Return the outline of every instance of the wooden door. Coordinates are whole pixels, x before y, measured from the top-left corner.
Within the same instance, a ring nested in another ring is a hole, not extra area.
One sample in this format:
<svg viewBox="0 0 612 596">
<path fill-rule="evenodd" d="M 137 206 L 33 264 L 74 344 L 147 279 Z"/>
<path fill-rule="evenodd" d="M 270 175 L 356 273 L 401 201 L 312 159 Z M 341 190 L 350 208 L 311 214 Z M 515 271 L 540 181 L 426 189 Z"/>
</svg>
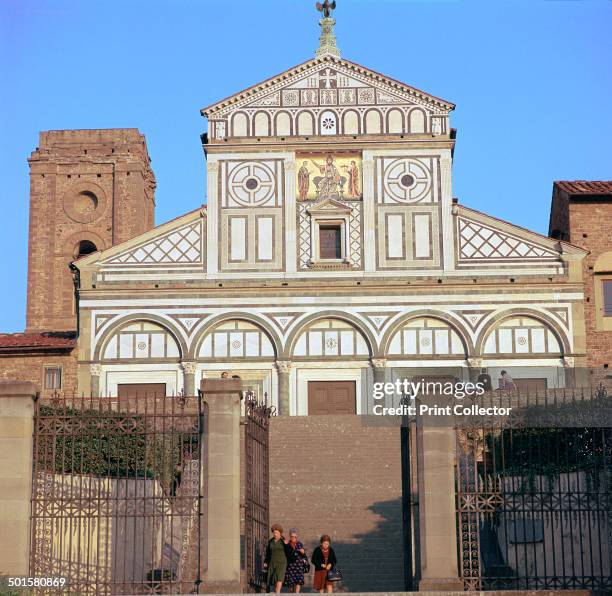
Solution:
<svg viewBox="0 0 612 596">
<path fill-rule="evenodd" d="M 356 414 L 356 394 L 355 381 L 308 381 L 308 411 L 309 415 Z"/>
<path fill-rule="evenodd" d="M 127 399 L 151 397 L 166 397 L 166 383 L 127 383 L 125 384 L 118 384 L 118 397 L 121 399 Z"/>
</svg>

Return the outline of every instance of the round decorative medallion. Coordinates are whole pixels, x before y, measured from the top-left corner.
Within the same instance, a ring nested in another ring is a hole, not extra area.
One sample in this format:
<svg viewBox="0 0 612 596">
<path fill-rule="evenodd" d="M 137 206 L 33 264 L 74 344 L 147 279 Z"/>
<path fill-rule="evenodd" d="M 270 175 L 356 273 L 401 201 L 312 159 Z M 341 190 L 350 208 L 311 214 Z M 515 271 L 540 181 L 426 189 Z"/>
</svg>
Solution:
<svg viewBox="0 0 612 596">
<path fill-rule="evenodd" d="M 330 130 L 334 128 L 335 124 L 334 120 L 331 118 L 324 118 L 322 121 L 322 125 L 324 129 Z"/>
<path fill-rule="evenodd" d="M 387 198 L 397 202 L 417 202 L 427 197 L 431 187 L 431 176 L 428 165 L 415 158 L 405 158 L 403 159 L 396 159 L 387 163 L 384 173 L 384 191 Z"/>
<path fill-rule="evenodd" d="M 527 343 L 527 339 L 524 337 L 522 336 L 517 339 L 517 343 L 520 345 L 524 345 Z"/>
<path fill-rule="evenodd" d="M 234 340 L 231 345 L 233 349 L 239 349 L 241 346 L 242 345 L 240 341 L 238 340 Z"/>
<path fill-rule="evenodd" d="M 329 348 L 335 348 L 337 345 L 337 340 L 334 338 L 328 338 L 326 341 L 326 346 Z"/>
<path fill-rule="evenodd" d="M 275 178 L 274 173 L 267 164 L 260 162 L 246 162 L 237 165 L 231 172 L 228 179 L 228 195 L 236 203 L 243 206 L 253 206 L 264 205 L 273 197 L 275 189 Z"/>
<path fill-rule="evenodd" d="M 426 346 L 424 347 L 431 345 L 431 339 L 428 337 L 423 337 L 420 342 L 422 346 Z"/>
<path fill-rule="evenodd" d="M 89 223 L 94 221 L 103 215 L 106 205 L 106 199 L 104 190 L 96 184 L 91 182 L 79 182 L 70 186 L 64 195 L 63 200 L 64 209 L 68 216 L 74 221 L 81 223 Z"/>
<path fill-rule="evenodd" d="M 146 343 L 141 341 L 137 345 L 138 350 L 140 350 L 142 351 L 146 349 L 147 345 Z"/>
</svg>

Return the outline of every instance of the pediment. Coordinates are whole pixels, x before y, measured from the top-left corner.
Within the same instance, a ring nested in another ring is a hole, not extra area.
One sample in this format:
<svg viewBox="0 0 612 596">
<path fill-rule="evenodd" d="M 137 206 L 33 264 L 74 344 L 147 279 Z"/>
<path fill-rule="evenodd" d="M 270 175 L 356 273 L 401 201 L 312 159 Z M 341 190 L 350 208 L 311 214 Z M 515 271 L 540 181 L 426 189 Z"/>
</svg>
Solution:
<svg viewBox="0 0 612 596">
<path fill-rule="evenodd" d="M 352 208 L 345 204 L 335 199 L 327 198 L 307 208 L 307 212 L 312 215 L 315 214 L 319 215 L 323 213 L 330 214 L 328 213 L 349 214 L 352 212 Z"/>
<path fill-rule="evenodd" d="M 275 108 L 289 110 L 304 107 L 341 107 L 365 108 L 373 106 L 417 105 L 434 114 L 445 115 L 454 108 L 454 104 L 395 80 L 355 63 L 330 55 L 324 55 L 301 64 L 265 81 L 202 109 L 200 113 L 212 120 L 223 120 L 234 110 L 247 110 L 261 108 Z"/>
</svg>

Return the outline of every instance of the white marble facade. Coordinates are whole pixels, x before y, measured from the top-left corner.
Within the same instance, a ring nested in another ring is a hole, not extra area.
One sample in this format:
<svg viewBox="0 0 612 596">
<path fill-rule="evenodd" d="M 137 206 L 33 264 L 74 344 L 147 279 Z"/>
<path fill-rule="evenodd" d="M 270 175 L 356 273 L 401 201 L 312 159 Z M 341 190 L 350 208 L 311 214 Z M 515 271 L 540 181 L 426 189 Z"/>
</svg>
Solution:
<svg viewBox="0 0 612 596">
<path fill-rule="evenodd" d="M 81 346 L 81 368 L 94 364 L 101 394 L 116 394 L 118 383 L 165 382 L 168 393 L 189 390 L 184 379 L 219 375 L 222 370 L 234 370 L 288 414 L 308 414 L 307 383 L 313 380 L 354 380 L 357 413 L 369 410 L 372 380 L 437 368 L 468 379 L 469 369 L 487 367 L 494 377 L 504 367 L 516 367 L 524 378 L 546 378 L 548 387 L 561 386 L 576 356 L 574 311 L 583 294 L 570 280 L 570 265 L 584 256 L 583 251 L 453 203 L 451 171 L 454 140 L 448 121 L 454 105 L 340 58 L 324 55 L 202 110 L 209 123 L 207 146 L 207 205 L 129 241 L 78 261 L 83 281 L 80 304 L 81 321 L 87 326 L 87 345 Z"/>
</svg>

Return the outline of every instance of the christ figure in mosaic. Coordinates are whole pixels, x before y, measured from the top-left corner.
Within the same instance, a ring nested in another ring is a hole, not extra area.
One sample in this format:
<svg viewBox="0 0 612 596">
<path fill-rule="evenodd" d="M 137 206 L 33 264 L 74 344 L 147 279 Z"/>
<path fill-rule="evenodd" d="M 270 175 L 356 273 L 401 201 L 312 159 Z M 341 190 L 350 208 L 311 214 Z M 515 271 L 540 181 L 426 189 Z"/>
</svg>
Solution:
<svg viewBox="0 0 612 596">
<path fill-rule="evenodd" d="M 317 199 L 340 198 L 343 193 L 343 187 L 346 181 L 346 177 L 340 175 L 339 171 L 334 164 L 334 160 L 332 156 L 328 155 L 324 164 L 318 164 L 311 160 L 314 165 L 319 169 L 321 176 L 314 177 L 313 180 L 317 188 Z"/>
<path fill-rule="evenodd" d="M 304 161 L 298 173 L 298 183 L 299 199 L 303 200 L 307 199 L 309 189 L 310 179 L 310 171 L 307 166 L 307 161 Z"/>
</svg>

